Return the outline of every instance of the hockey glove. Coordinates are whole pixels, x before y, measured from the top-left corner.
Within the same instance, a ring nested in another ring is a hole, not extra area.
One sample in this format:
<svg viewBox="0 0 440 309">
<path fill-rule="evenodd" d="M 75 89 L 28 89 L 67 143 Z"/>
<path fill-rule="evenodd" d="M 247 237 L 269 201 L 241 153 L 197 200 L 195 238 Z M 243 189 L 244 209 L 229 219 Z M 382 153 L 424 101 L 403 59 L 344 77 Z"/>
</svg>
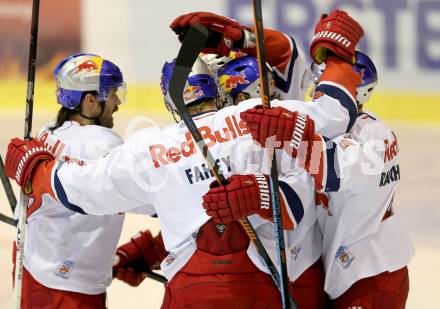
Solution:
<svg viewBox="0 0 440 309">
<path fill-rule="evenodd" d="M 271 195 L 269 185 L 269 177 L 262 174 L 252 174 L 248 175 L 234 175 L 228 178 L 228 185 L 219 185 L 218 182 L 214 182 L 210 185 L 210 189 L 203 197 L 203 206 L 207 214 L 213 218 L 216 222 L 223 223 L 228 223 L 250 215 L 257 214 L 264 218 L 268 219 L 272 219 L 272 214 Z"/>
<path fill-rule="evenodd" d="M 14 179 L 27 195 L 32 193 L 32 188 L 31 179 L 34 171 L 42 162 L 55 159 L 51 152 L 41 143 L 33 139 L 29 140 L 22 140 L 18 138 L 14 138 L 9 143 L 5 161 L 5 172 L 8 177 Z"/>
<path fill-rule="evenodd" d="M 357 22 L 344 11 L 340 10 L 336 10 L 329 15 L 323 14 L 317 24 L 315 30 L 310 47 L 310 54 L 313 60 L 319 64 L 323 62 L 329 54 L 334 54 L 345 59 L 354 65 L 355 48 L 360 39 L 365 33 L 359 23 Z"/>
<path fill-rule="evenodd" d="M 149 272 L 149 270 L 143 270 L 143 268 L 139 269 L 140 264 L 137 266 L 130 266 L 132 267 L 127 266 L 126 268 L 117 268 L 119 269 L 112 271 L 114 272 L 113 277 L 117 278 L 117 279 L 122 281 L 133 287 L 138 287 L 147 276 L 147 272 Z"/>
<path fill-rule="evenodd" d="M 143 232 L 140 232 L 131 239 L 131 241 L 119 247 L 117 250 L 113 267 L 113 276 L 121 280 L 132 286 L 136 286 L 140 284 L 146 276 L 146 273 L 151 272 L 152 269 L 159 269 L 161 262 L 168 254 L 164 247 L 162 237 L 160 232 L 156 237 L 152 237 L 151 231 L 147 230 Z"/>
<path fill-rule="evenodd" d="M 308 115 L 296 112 L 292 112 L 284 108 L 279 107 L 264 109 L 259 105 L 254 108 L 241 112 L 240 117 L 245 120 L 254 140 L 264 147 L 274 147 L 280 149 L 289 148 L 289 153 L 295 158 L 298 154 L 298 149 L 307 145 L 309 141 L 312 141 L 315 129 L 315 125 L 313 120 Z"/>
<path fill-rule="evenodd" d="M 211 32 L 205 47 L 201 52 L 208 53 L 214 53 L 223 56 L 228 56 L 231 48 L 244 48 L 253 47 L 254 41 L 253 34 L 243 26 L 236 21 L 222 16 L 207 12 L 194 12 L 179 16 L 170 25 L 171 29 L 179 36 L 179 40 L 182 41 L 190 27 L 201 24 L 207 27 Z"/>
</svg>

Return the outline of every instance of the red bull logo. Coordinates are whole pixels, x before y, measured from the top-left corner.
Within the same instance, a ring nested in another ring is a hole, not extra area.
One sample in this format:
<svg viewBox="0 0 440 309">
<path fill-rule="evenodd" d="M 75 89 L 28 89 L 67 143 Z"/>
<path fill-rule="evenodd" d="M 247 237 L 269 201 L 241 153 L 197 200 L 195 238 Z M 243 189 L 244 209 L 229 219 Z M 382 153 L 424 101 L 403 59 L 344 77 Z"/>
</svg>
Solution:
<svg viewBox="0 0 440 309">
<path fill-rule="evenodd" d="M 94 62 L 92 60 L 88 60 L 79 64 L 76 69 L 75 73 L 78 73 L 82 71 L 87 71 L 89 72 L 98 70 L 98 65 Z"/>
<path fill-rule="evenodd" d="M 198 85 L 191 86 L 191 85 L 187 87 L 186 87 L 183 93 L 184 100 L 187 101 L 193 101 L 204 96 L 204 93 L 202 88 Z"/>
<path fill-rule="evenodd" d="M 246 79 L 246 75 L 244 72 L 240 72 L 240 75 L 231 76 L 229 75 L 223 75 L 219 77 L 219 83 L 222 88 L 226 93 L 230 93 L 233 89 L 237 88 L 239 84 L 249 84 L 250 82 Z"/>
<path fill-rule="evenodd" d="M 201 90 L 201 87 L 197 85 L 193 86 L 190 86 L 186 87 L 183 93 L 185 94 L 183 95 L 188 95 L 198 91 Z"/>
</svg>

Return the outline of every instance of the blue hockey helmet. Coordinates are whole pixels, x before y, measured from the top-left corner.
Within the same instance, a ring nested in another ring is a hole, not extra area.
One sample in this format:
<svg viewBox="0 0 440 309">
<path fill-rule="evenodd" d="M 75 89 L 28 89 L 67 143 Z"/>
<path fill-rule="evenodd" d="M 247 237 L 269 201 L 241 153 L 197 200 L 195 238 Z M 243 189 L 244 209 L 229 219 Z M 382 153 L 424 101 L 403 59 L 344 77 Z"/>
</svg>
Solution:
<svg viewBox="0 0 440 309">
<path fill-rule="evenodd" d="M 373 62 L 370 57 L 360 51 L 356 51 L 355 55 L 356 59 L 356 62 L 353 67 L 355 71 L 361 74 L 361 83 L 358 85 L 356 99 L 359 105 L 363 104 L 369 100 L 371 95 L 374 88 L 378 82 L 378 77 L 376 68 Z"/>
<path fill-rule="evenodd" d="M 218 90 L 217 85 L 212 73 L 205 62 L 199 57 L 194 64 L 191 72 L 188 78 L 182 95 L 186 106 L 187 105 L 209 99 L 218 99 Z M 164 96 L 166 108 L 173 113 L 178 112 L 174 104 L 168 95 L 169 89 L 169 85 L 175 65 L 175 59 L 169 62 L 165 62 L 162 69 L 161 83 L 160 83 L 162 92 Z"/>
<path fill-rule="evenodd" d="M 73 109 L 80 104 L 84 93 L 92 91 L 96 92 L 99 101 L 105 101 L 113 88 L 122 103 L 125 101 L 126 92 L 126 88 L 122 73 L 116 64 L 97 55 L 84 53 L 72 55 L 62 60 L 57 66 L 54 71 L 54 75 L 57 86 L 56 94 L 58 103 L 69 109 Z"/>
<path fill-rule="evenodd" d="M 217 72 L 220 89 L 227 95 L 233 98 L 240 92 L 247 93 L 252 98 L 260 97 L 260 86 L 258 62 L 256 58 L 251 56 L 242 56 L 244 57 L 239 57 L 232 60 L 227 63 L 221 68 Z M 270 95 L 275 94 L 275 83 L 272 70 L 268 65 L 268 75 L 270 91 Z"/>
</svg>

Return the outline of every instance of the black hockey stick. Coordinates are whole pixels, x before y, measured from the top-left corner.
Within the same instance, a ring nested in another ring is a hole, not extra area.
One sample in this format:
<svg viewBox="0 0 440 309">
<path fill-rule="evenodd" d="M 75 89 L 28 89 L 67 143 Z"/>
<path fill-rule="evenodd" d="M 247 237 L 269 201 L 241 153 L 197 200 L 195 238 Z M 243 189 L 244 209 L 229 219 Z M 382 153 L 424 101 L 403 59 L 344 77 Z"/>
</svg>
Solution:
<svg viewBox="0 0 440 309">
<path fill-rule="evenodd" d="M 4 164 L 1 155 L 0 156 L 0 175 L 1 181 L 11 208 L 12 212 L 14 213 L 16 203 L 17 203 L 14 192 L 13 192 L 11 184 L 9 179 L 6 175 L 4 169 Z M 14 226 L 18 225 L 17 224 L 16 220 L 12 218 L 0 213 L 0 221 L 8 224 Z"/>
<path fill-rule="evenodd" d="M 155 281 L 162 283 L 166 283 L 168 282 L 166 278 L 163 276 L 152 271 L 151 272 L 147 272 L 146 275 L 149 278 Z"/>
<path fill-rule="evenodd" d="M 17 202 L 16 198 L 14 193 L 9 179 L 6 175 L 5 173 L 3 160 L 0 154 L 0 175 L 1 181 L 11 208 L 12 212 L 13 213 L 14 213 Z"/>
<path fill-rule="evenodd" d="M 33 0 L 31 25 L 30 42 L 29 52 L 28 71 L 26 102 L 25 124 L 24 127 L 24 139 L 30 139 L 31 137 L 33 107 L 34 85 L 35 80 L 36 58 L 37 51 L 38 29 L 39 12 L 40 0 Z M 21 308 L 22 290 L 23 261 L 24 257 L 25 232 L 27 207 L 29 202 L 29 197 L 25 195 L 22 190 L 20 197 L 20 209 L 16 243 L 17 247 L 15 269 L 15 278 L 14 295 L 13 300 L 15 309 Z"/>
<path fill-rule="evenodd" d="M 0 213 L 0 221 L 1 221 L 10 225 L 15 226 L 17 225 L 17 221 L 12 218 Z"/>
<path fill-rule="evenodd" d="M 152 271 L 145 272 L 145 263 L 144 258 L 140 257 L 136 259 L 127 263 L 128 264 L 124 264 L 124 268 L 132 268 L 135 273 L 142 273 L 146 274 L 146 277 L 158 282 L 163 283 L 168 283 L 167 279 L 163 276 L 159 274 Z M 117 273 L 117 272 L 114 268 L 113 273 L 113 278 L 115 278 Z"/>
<path fill-rule="evenodd" d="M 271 167 L 270 183 L 272 195 L 271 194 L 271 199 L 273 207 L 274 229 L 275 236 L 277 247 L 277 256 L 281 274 L 280 279 L 281 293 L 283 308 L 296 308 L 297 306 L 292 298 L 291 298 L 289 290 L 289 279 L 287 270 L 285 246 L 283 229 L 281 211 L 281 206 L 279 196 L 278 167 L 277 169 L 276 153 L 272 150 L 273 154 L 268 159 L 272 160 Z M 260 92 L 262 100 L 263 108 L 270 108 L 270 99 L 269 86 L 264 46 L 263 23 L 261 0 L 253 0 L 254 20 L 255 25 L 256 43 L 257 56 L 259 64 L 259 68 Z"/>
<path fill-rule="evenodd" d="M 187 79 L 198 56 L 208 39 L 209 33 L 206 27 L 200 25 L 196 25 L 189 30 L 186 35 L 178 54 L 173 74 L 170 81 L 168 96 L 174 103 L 181 117 L 195 141 L 202 154 L 211 170 L 219 183 L 225 184 L 227 182 L 221 171 L 221 170 L 209 151 L 207 146 L 185 105 L 183 99 L 183 92 Z M 257 250 L 264 261 L 276 285 L 281 289 L 280 278 L 277 270 L 266 250 L 257 235 L 256 232 L 247 218 L 242 218 L 240 222 L 251 240 L 252 240 Z"/>
</svg>

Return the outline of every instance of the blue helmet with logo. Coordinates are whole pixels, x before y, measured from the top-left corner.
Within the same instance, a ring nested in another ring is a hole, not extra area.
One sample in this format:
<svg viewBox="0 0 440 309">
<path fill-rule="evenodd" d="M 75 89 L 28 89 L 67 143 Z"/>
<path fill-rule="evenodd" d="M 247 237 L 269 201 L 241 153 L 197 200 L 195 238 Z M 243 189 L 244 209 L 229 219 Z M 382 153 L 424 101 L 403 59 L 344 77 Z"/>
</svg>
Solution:
<svg viewBox="0 0 440 309">
<path fill-rule="evenodd" d="M 97 93 L 98 101 L 105 101 L 112 90 L 115 90 L 121 102 L 125 102 L 126 88 L 122 73 L 118 67 L 112 62 L 94 54 L 81 53 L 72 55 L 62 60 L 57 66 L 54 71 L 54 75 L 57 86 L 56 94 L 58 103 L 69 109 L 73 109 L 80 104 L 84 93 L 92 91 Z"/>
<path fill-rule="evenodd" d="M 355 71 L 361 74 L 361 82 L 357 88 L 357 94 L 356 99 L 359 105 L 363 104 L 369 100 L 371 95 L 374 88 L 378 82 L 378 77 L 376 68 L 372 60 L 365 54 L 357 50 L 355 54 L 356 62 L 353 66 Z"/>
<path fill-rule="evenodd" d="M 213 76 L 206 63 L 199 57 L 194 64 L 191 72 L 187 80 L 183 93 L 182 93 L 185 105 L 189 105 L 195 103 L 205 100 L 218 98 L 218 89 L 217 84 Z M 161 83 L 160 83 L 162 92 L 164 96 L 166 108 L 173 113 L 178 112 L 173 102 L 169 98 L 168 94 L 169 90 L 169 85 L 175 65 L 175 59 L 165 63 L 162 69 Z"/>
<path fill-rule="evenodd" d="M 251 56 L 244 56 L 233 59 L 227 63 L 221 68 L 217 72 L 220 89 L 228 96 L 234 98 L 238 93 L 242 92 L 248 94 L 252 98 L 260 97 L 259 65 L 257 59 Z M 273 76 L 272 70 L 268 65 L 268 76 L 269 80 L 270 94 L 273 95 L 275 91 L 275 82 Z"/>
</svg>

